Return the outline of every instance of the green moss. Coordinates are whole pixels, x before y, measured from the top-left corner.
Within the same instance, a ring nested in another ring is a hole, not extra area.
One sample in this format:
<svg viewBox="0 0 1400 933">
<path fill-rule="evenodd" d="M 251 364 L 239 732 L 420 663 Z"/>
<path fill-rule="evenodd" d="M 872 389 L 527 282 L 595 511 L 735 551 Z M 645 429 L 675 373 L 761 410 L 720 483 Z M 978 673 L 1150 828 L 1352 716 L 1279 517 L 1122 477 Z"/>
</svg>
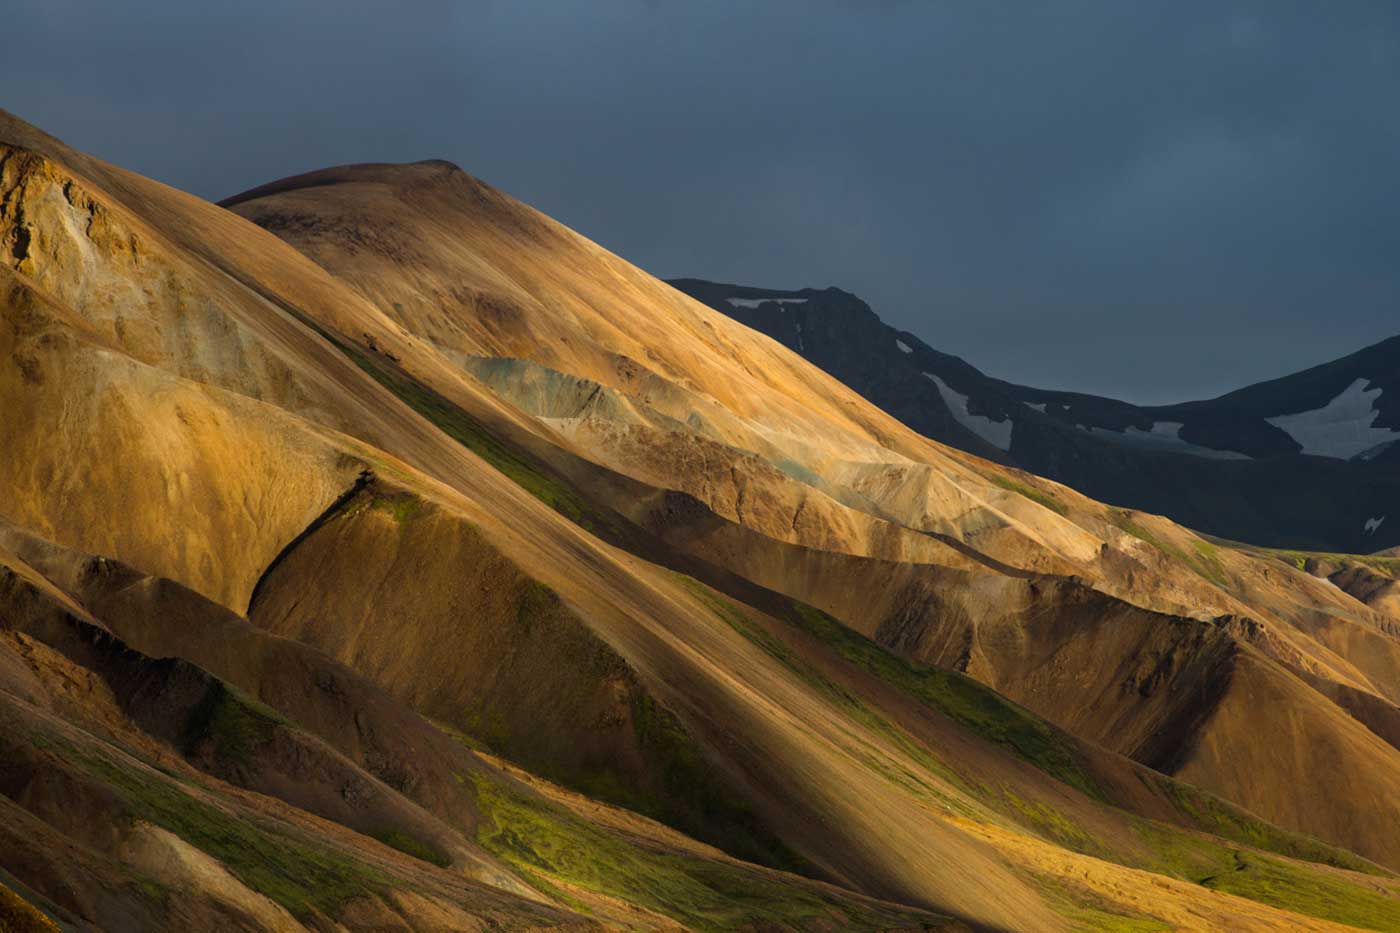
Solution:
<svg viewBox="0 0 1400 933">
<path fill-rule="evenodd" d="M 684 724 L 639 683 L 629 665 L 574 617 L 556 593 L 544 584 L 526 578 L 515 597 L 516 621 L 522 638 L 538 638 L 558 644 L 566 638 L 572 663 L 586 682 L 625 685 L 626 719 L 641 760 L 640 767 L 596 757 L 586 766 L 561 766 L 553 749 L 538 746 L 527 728 L 512 729 L 497 709 L 484 707 L 466 710 L 462 724 L 472 737 L 490 750 L 549 779 L 598 800 L 639 812 L 746 860 L 792 871 L 811 871 L 811 866 L 779 841 L 708 760 Z"/>
<path fill-rule="evenodd" d="M 424 502 L 417 496 L 407 492 L 390 495 L 375 496 L 372 503 L 373 507 L 387 512 L 400 524 L 406 523 L 421 511 Z"/>
<path fill-rule="evenodd" d="M 1019 796 L 1008 786 L 1004 784 L 994 790 L 989 788 L 984 789 L 984 794 L 999 799 L 1003 804 L 999 809 L 1015 817 L 1017 822 L 1049 841 L 1073 851 L 1121 863 L 1121 857 L 1085 831 L 1080 824 L 1076 823 L 1055 807 L 1041 801 L 1027 800 Z"/>
<path fill-rule="evenodd" d="M 1196 559 L 1193 565 L 1195 569 L 1208 579 L 1222 585 L 1229 582 L 1219 555 L 1219 548 L 1212 543 L 1201 539 L 1193 539 L 1191 543 Z"/>
<path fill-rule="evenodd" d="M 577 524 L 592 529 L 608 524 L 607 520 L 573 489 L 552 475 L 526 455 L 513 451 L 490 434 L 482 424 L 442 396 L 398 369 L 372 359 L 354 347 L 328 335 L 358 366 L 456 441 L 476 454 L 533 496 Z"/>
<path fill-rule="evenodd" d="M 656 789 L 650 793 L 610 796 L 608 787 L 595 780 L 590 783 L 598 798 L 629 806 L 741 858 L 790 871 L 810 872 L 809 864 L 780 841 L 728 784 L 720 780 L 681 721 L 645 691 L 637 690 L 631 696 L 630 709 L 634 733 L 641 753 L 657 770 Z"/>
<path fill-rule="evenodd" d="M 1204 886 L 1305 915 L 1369 929 L 1400 930 L 1400 899 L 1389 897 L 1339 875 L 1295 864 L 1155 823 L 1140 822 L 1137 832 L 1152 848 L 1157 858 L 1157 870 Z M 1280 830 L 1264 826 L 1264 842 Z M 1361 862 L 1349 853 L 1341 853 L 1345 861 Z"/>
<path fill-rule="evenodd" d="M 1204 886 L 1302 914 L 1364 929 L 1393 931 L 1400 930 L 1400 899 L 1385 895 L 1342 878 L 1320 872 L 1303 870 L 1297 866 L 1259 854 L 1235 850 L 1232 863 L 1218 873 L 1198 880 Z"/>
<path fill-rule="evenodd" d="M 297 917 L 308 917 L 314 909 L 333 917 L 348 900 L 384 890 L 392 881 L 382 873 L 327 850 L 315 848 L 279 830 L 236 815 L 192 795 L 179 784 L 99 756 L 82 753 L 68 744 L 50 740 L 44 746 L 58 753 L 74 767 L 107 785 L 121 797 L 133 817 L 158 825 L 215 858 L 246 885 L 285 907 Z"/>
<path fill-rule="evenodd" d="M 1341 568 L 1364 567 L 1378 575 L 1394 579 L 1400 578 L 1400 558 L 1327 552 L 1320 552 L 1246 547 L 1250 552 L 1258 556 L 1273 557 L 1306 572 L 1309 561 L 1327 562 Z"/>
<path fill-rule="evenodd" d="M 1305 861 L 1309 861 L 1358 872 L 1384 876 L 1390 873 L 1353 853 L 1331 846 L 1309 836 L 1285 830 L 1255 818 L 1244 811 L 1187 783 L 1160 776 L 1157 783 L 1172 799 L 1179 811 L 1199 828 L 1220 838 Z"/>
<path fill-rule="evenodd" d="M 1017 797 L 1008 787 L 992 788 L 965 779 L 902 728 L 794 653 L 788 646 L 759 626 L 731 602 L 688 577 L 677 577 L 724 621 L 823 695 L 829 702 L 929 773 L 965 792 L 965 797 L 950 794 L 888 756 L 852 750 L 864 764 L 914 795 L 963 816 L 985 820 L 997 812 L 1059 844 L 1102 857 L 1110 857 L 1104 848 L 1051 806 Z M 1006 747 L 1064 781 L 1097 796 L 1097 790 L 1078 764 L 1076 754 L 1064 738 L 1033 715 L 966 677 L 905 662 L 815 609 L 794 602 L 794 622 L 847 660 L 907 694 L 939 710 L 978 734 Z M 956 685 L 934 683 L 941 678 L 952 678 Z"/>
<path fill-rule="evenodd" d="M 1125 532 L 1145 542 L 1163 554 L 1177 561 L 1212 583 L 1223 585 L 1228 582 L 1216 546 L 1200 539 L 1193 539 L 1190 553 L 1169 542 L 1161 540 L 1146 528 L 1132 521 L 1131 513 L 1125 509 L 1109 508 L 1108 515 L 1110 522 Z"/>
<path fill-rule="evenodd" d="M 1020 495 L 1062 516 L 1067 514 L 1066 507 L 1051 494 L 1039 490 L 1005 476 L 997 474 L 984 474 L 989 481 L 1002 488 Z"/>
<path fill-rule="evenodd" d="M 1055 777 L 1096 797 L 1102 796 L 1081 765 L 1069 739 L 1031 713 L 964 675 L 915 664 L 900 658 L 810 606 L 794 602 L 789 621 L 836 652 L 840 657 L 915 699 L 935 709 L 982 737 L 1006 748 Z M 786 644 L 756 624 L 733 603 L 690 578 L 677 574 L 676 578 L 700 598 L 721 619 L 813 687 L 837 707 L 926 770 L 999 812 L 1065 843 L 1075 842 L 1081 851 L 1102 855 L 1102 848 L 1087 835 L 1073 830 L 1068 820 L 1032 802 L 1023 801 L 1008 792 L 972 785 L 906 732 L 842 686 L 797 656 Z M 914 774 L 893 770 L 896 765 L 872 755 L 864 757 L 865 763 L 913 793 L 965 816 L 987 816 Z"/>
<path fill-rule="evenodd" d="M 206 741 L 212 744 L 215 756 L 237 764 L 246 764 L 257 750 L 269 741 L 278 727 L 286 724 L 286 720 L 276 712 L 221 681 L 214 680 L 204 697 L 191 713 L 184 730 L 184 747 L 190 750 Z"/>
<path fill-rule="evenodd" d="M 340 350 L 361 369 L 459 443 L 471 450 L 529 493 L 575 523 L 594 531 L 611 528 L 612 521 L 593 507 L 571 487 L 559 480 L 527 454 L 514 451 L 498 440 L 478 421 L 438 393 L 418 381 L 388 360 L 368 355 L 357 346 L 341 338 L 292 306 L 283 305 L 288 312 Z"/>
<path fill-rule="evenodd" d="M 441 867 L 446 867 L 451 864 L 451 859 L 426 843 L 401 830 L 388 830 L 369 834 L 374 838 L 387 845 L 422 861 Z"/>
<path fill-rule="evenodd" d="M 1110 861 L 1164 872 L 1197 883 L 1217 876 L 1235 860 L 1235 848 L 1216 840 L 1158 823 L 1134 821 L 1150 855 L 1145 861 L 1138 855 L 1110 848 L 1053 806 L 1020 797 L 1008 787 L 971 786 L 937 761 L 894 725 L 863 705 L 858 699 L 797 657 L 791 649 L 747 618 L 737 607 L 690 580 L 687 584 L 738 631 L 833 699 L 858 721 L 886 737 L 922 765 L 948 778 L 983 803 L 1060 846 Z M 850 662 L 953 719 L 981 737 L 1005 747 L 1047 773 L 1099 799 L 1105 799 L 1083 767 L 1069 738 L 1027 711 L 964 675 L 919 665 L 892 654 L 818 610 L 795 602 L 790 621 Z M 1206 831 L 1243 844 L 1346 869 L 1384 875 L 1383 870 L 1347 852 L 1263 822 L 1187 784 L 1162 777 L 1161 785 L 1189 820 Z M 1138 931 L 1166 928 L 1154 918 L 1118 912 L 1112 905 L 1096 904 L 1088 894 L 1055 892 L 1055 907 L 1080 929 Z M 1335 919 L 1324 896 L 1297 898 L 1283 902 L 1278 891 L 1261 882 L 1254 886 L 1242 884 L 1232 893 L 1313 916 Z M 1262 857 L 1266 862 L 1320 882 L 1330 892 L 1330 875 Z M 888 774 L 889 766 L 872 760 L 871 765 L 917 793 L 928 795 L 909 775 Z M 1347 889 L 1363 890 L 1351 882 L 1342 882 Z"/>
<path fill-rule="evenodd" d="M 514 867 L 526 881 L 548 894 L 559 894 L 551 879 L 637 904 L 698 930 L 728 930 L 779 923 L 797 929 L 819 926 L 843 929 L 932 928 L 939 918 L 911 910 L 845 902 L 827 890 L 728 862 L 657 851 L 582 820 L 566 810 L 473 774 L 479 812 L 477 839 L 483 847 Z"/>
<path fill-rule="evenodd" d="M 1097 798 L 1102 795 L 1083 767 L 1070 739 L 1040 718 L 965 675 L 915 663 L 894 654 L 818 610 L 794 601 L 789 619 L 800 628 L 837 652 L 844 659 L 911 697 L 940 712 L 982 738 L 1007 749 L 1052 776 Z"/>
</svg>

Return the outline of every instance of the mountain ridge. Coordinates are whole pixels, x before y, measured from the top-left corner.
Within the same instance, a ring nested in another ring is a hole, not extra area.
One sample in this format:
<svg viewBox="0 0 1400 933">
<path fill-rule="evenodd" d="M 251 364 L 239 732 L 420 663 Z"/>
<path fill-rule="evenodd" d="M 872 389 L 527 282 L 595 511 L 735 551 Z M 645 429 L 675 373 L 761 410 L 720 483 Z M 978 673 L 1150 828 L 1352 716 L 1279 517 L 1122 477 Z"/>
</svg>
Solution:
<svg viewBox="0 0 1400 933">
<path fill-rule="evenodd" d="M 965 450 L 1057 480 L 1103 500 L 1165 514 L 1220 537 L 1278 547 L 1340 552 L 1370 552 L 1392 547 L 1400 528 L 1384 528 L 1384 518 L 1400 507 L 1400 493 L 1393 467 L 1400 459 L 1400 399 L 1400 337 L 1390 338 L 1337 360 L 1201 401 L 1147 407 L 1087 394 L 1040 389 L 986 376 L 965 360 L 938 351 L 916 335 L 884 324 L 864 302 L 843 290 L 769 290 L 678 278 L 672 284 L 721 311 L 760 329 L 818 363 L 921 432 Z M 786 302 L 765 304 L 765 295 Z"/>
<path fill-rule="evenodd" d="M 1389 564 L 1348 565 L 1353 596 L 1280 556 L 1213 544 L 1162 517 L 1111 508 L 1057 484 L 930 442 L 774 341 L 713 312 L 489 185 L 438 164 L 325 169 L 318 185 L 273 183 L 225 210 L 81 155 L 6 115 L 0 118 L 0 395 L 20 416 L 0 422 L 0 676 L 4 885 L 76 927 L 227 926 L 249 929 L 454 927 L 708 929 L 1337 928 L 1400 924 L 1394 798 L 1400 752 L 1382 738 L 1397 701 L 1400 646 L 1381 586 Z M 1276 751 L 1298 759 L 1267 781 L 1228 768 L 1230 757 Z M 1141 747 L 1153 724 L 1171 722 L 1178 762 Z M 1354 790 L 1340 799 L 1319 781 L 1318 747 Z M 1265 689 L 1282 715 L 1260 723 L 1249 698 Z"/>
</svg>

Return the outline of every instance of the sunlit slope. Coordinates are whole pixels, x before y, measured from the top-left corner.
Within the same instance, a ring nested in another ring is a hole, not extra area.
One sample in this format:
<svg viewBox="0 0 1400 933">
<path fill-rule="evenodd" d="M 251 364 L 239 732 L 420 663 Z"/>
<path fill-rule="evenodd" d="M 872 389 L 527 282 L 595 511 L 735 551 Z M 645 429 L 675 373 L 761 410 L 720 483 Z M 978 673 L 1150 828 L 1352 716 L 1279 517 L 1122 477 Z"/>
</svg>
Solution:
<svg viewBox="0 0 1400 933">
<path fill-rule="evenodd" d="M 192 271 L 187 287 L 201 299 L 225 289 L 236 297 L 224 314 L 263 334 L 279 350 L 292 387 L 320 386 L 323 394 L 303 404 L 292 389 L 280 400 L 303 421 L 296 433 L 306 444 L 330 437 L 339 449 L 326 455 L 349 489 L 357 469 L 379 462 L 444 500 L 508 556 L 573 606 L 597 636 L 658 690 L 661 702 L 696 730 L 701 709 L 719 703 L 729 731 L 741 734 L 784 774 L 785 812 L 772 816 L 773 833 L 827 873 L 869 891 L 921 904 L 944 904 L 964 915 L 1008 919 L 1011 909 L 1050 921 L 1050 909 L 978 842 L 933 818 L 894 820 L 888 815 L 912 806 L 898 786 L 858 769 L 832 746 L 828 730 L 793 730 L 793 713 L 763 697 L 775 690 L 755 669 L 744 684 L 732 679 L 752 649 L 726 629 L 716 629 L 711 611 L 665 573 L 597 541 L 411 410 L 299 319 L 312 315 L 295 300 L 323 284 L 324 273 L 272 237 L 214 207 L 103 167 L 84 162 L 96 174 L 117 178 L 114 188 L 159 224 L 175 214 L 180 218 L 148 236 Z M 124 477 L 90 474 L 80 494 L 61 495 L 51 484 L 37 484 L 30 512 L 9 516 L 22 525 L 61 518 L 67 526 L 43 529 L 61 542 L 95 550 L 109 546 L 102 529 L 130 529 L 132 512 L 110 507 L 128 493 Z M 142 562 L 242 611 L 257 581 L 209 559 L 203 577 L 183 559 L 182 539 L 192 533 L 174 512 L 132 533 L 162 552 Z M 87 248 L 83 239 L 36 236 L 43 214 L 18 209 L 10 215 L 15 238 L 27 242 L 18 270 L 28 287 L 60 273 L 67 257 Z M 182 304 L 95 294 L 68 317 L 143 315 L 155 329 L 178 328 L 186 316 Z M 156 460 L 141 470 L 167 499 L 183 500 L 178 487 L 186 471 L 157 445 Z M 145 364 L 166 379 L 196 384 L 201 373 L 191 370 L 177 353 L 161 349 Z M 279 547 L 245 547 L 239 534 L 210 536 L 205 545 L 234 548 L 249 566 L 271 564 Z M 881 808 L 857 807 L 848 796 L 832 799 L 829 779 L 845 770 L 853 787 L 868 784 L 869 800 L 885 800 Z M 330 488 L 300 504 L 303 527 L 343 491 Z M 80 418 L 65 423 L 93 458 L 91 430 L 103 420 Z M 57 180 L 59 192 L 66 186 L 105 206 L 92 178 Z M 210 374 L 209 381 L 232 386 L 247 376 L 234 357 L 219 364 L 232 372 Z M 251 532 L 266 520 L 258 510 L 226 507 Z M 22 205 L 37 174 L 31 168 L 9 192 Z M 236 481 L 211 465 L 199 478 L 221 488 Z M 62 355 L 71 345 L 38 336 L 32 345 Z M 32 436 L 43 432 L 43 418 L 25 417 L 14 423 Z M 118 342 L 118 361 L 124 367 L 137 349 Z M 39 159 L 43 175 L 63 175 L 52 160 Z M 19 388 L 17 403 L 31 406 L 37 394 Z M 696 641 L 709 629 L 718 640 L 704 650 Z M 332 428 L 356 432 L 365 442 L 329 433 Z M 300 529 L 290 527 L 277 535 L 284 546 Z M 892 847 L 882 840 L 885 829 L 904 844 Z M 139 424 L 145 410 L 132 407 L 129 421 Z M 187 250 L 171 239 L 188 240 L 205 237 Z M 44 296 L 53 304 L 63 289 L 51 287 Z M 121 447 L 108 447 L 111 462 L 120 462 Z M 260 383 L 242 388 L 250 394 L 266 394 Z M 33 153 L 20 153 L 20 163 L 32 166 Z M 145 556 L 117 546 L 117 556 Z M 313 311 L 331 303 L 320 293 Z M 32 387 L 19 372 L 14 383 Z"/>
<path fill-rule="evenodd" d="M 434 473 L 436 480 L 420 479 L 451 499 L 525 564 L 538 565 L 541 577 L 583 610 L 590 624 L 619 649 L 645 677 L 668 683 L 671 666 L 680 662 L 700 684 L 713 682 L 712 663 L 669 630 L 686 630 L 686 616 L 710 619 L 710 612 L 668 579 L 629 557 L 611 552 L 419 418 L 298 321 L 287 298 L 268 299 L 265 278 L 311 289 L 324 276 L 292 250 L 246 224 L 240 238 L 267 242 L 218 255 L 218 270 L 200 261 L 214 250 L 207 240 L 183 255 L 166 237 L 203 233 L 217 245 L 232 219 L 222 212 L 146 183 L 140 200 L 129 193 L 144 183 L 123 176 L 116 187 L 134 201 L 154 201 L 153 223 L 186 209 L 191 213 L 150 238 L 198 272 L 188 286 L 197 296 L 202 279 L 237 296 L 235 312 L 275 339 L 293 385 L 333 386 L 318 402 L 299 403 L 291 393 L 283 399 L 288 408 L 323 425 L 352 429 Z M 995 916 L 1019 902 L 1023 911 L 1051 917 L 1037 895 L 1006 872 L 958 830 L 930 827 L 895 856 L 874 842 L 880 835 L 869 812 L 848 808 L 838 821 L 849 823 L 849 832 L 819 833 L 786 825 L 781 833 L 808 836 L 824 861 L 843 863 L 871 889 L 898 892 L 920 902 L 947 901 L 967 913 Z M 12 518 L 29 524 L 32 514 L 69 521 L 53 535 L 78 545 L 105 545 L 102 528 L 130 528 L 131 512 L 107 508 L 125 493 L 125 481 L 90 476 L 83 495 L 59 497 L 50 485 L 39 488 L 53 497 Z M 207 559 L 203 578 L 180 559 L 179 536 L 157 525 L 136 532 L 153 547 L 170 548 L 143 562 L 190 582 L 238 610 L 251 593 L 253 581 Z M 19 271 L 28 286 L 64 265 L 59 259 L 86 248 L 82 240 L 34 236 L 42 214 L 15 210 L 14 239 L 26 238 Z M 175 327 L 185 315 L 178 303 L 139 301 L 119 295 L 111 299 L 111 316 L 144 314 L 157 327 Z M 196 382 L 201 373 L 190 370 L 176 352 L 153 353 L 146 364 L 171 379 Z M 763 732 L 784 733 L 779 713 L 760 704 L 733 718 L 750 721 L 761 745 Z M 821 767 L 808 775 L 809 793 L 794 804 L 807 820 L 825 805 Z M 809 747 L 811 736 L 790 739 L 773 760 L 788 757 L 809 767 L 826 753 Z M 334 466 L 352 474 L 359 454 L 372 461 L 391 460 L 343 439 Z M 175 464 L 160 460 L 142 470 L 168 491 L 182 473 Z M 210 374 L 210 381 L 232 385 L 247 375 L 226 359 L 227 372 Z M 251 564 L 269 565 L 276 551 L 247 548 L 240 555 Z M 871 790 L 898 810 L 899 790 L 879 781 Z M 29 170 L 10 191 L 21 204 L 36 173 Z M 36 334 L 33 345 L 61 354 L 69 345 Z M 99 294 L 83 302 L 83 315 L 94 316 L 106 309 Z M 138 348 L 119 343 L 124 329 L 112 325 L 120 356 L 130 360 Z M 88 420 L 71 422 L 72 435 L 90 444 Z M 933 857 L 936 851 L 960 848 L 968 850 L 952 863 Z M 1000 906 L 990 896 L 994 883 L 1001 893 L 1024 891 Z M 97 187 L 91 179 L 57 181 L 59 191 L 82 184 Z M 37 434 L 41 418 L 24 418 L 17 424 Z M 231 481 L 212 468 L 203 478 L 220 485 Z M 242 519 L 251 527 L 264 519 L 250 508 Z M 42 174 L 62 175 L 52 162 L 41 162 Z M 308 424 L 301 431 L 310 443 L 321 433 Z M 316 505 L 323 508 L 336 496 L 328 489 Z M 290 270 L 276 268 L 270 256 L 284 261 Z M 16 397 L 29 405 L 33 396 L 18 392 Z M 955 875 L 942 875 L 944 865 L 955 866 Z M 178 512 L 165 517 L 177 528 Z M 733 690 L 720 690 L 728 703 Z M 277 536 L 290 541 L 295 530 Z M 132 548 L 112 548 L 125 556 Z M 245 392 L 264 394 L 256 385 Z M 145 413 L 132 411 L 133 423 Z"/>
<path fill-rule="evenodd" d="M 879 563 L 986 611 L 1012 596 L 1098 566 L 1114 613 L 1133 609 L 1111 594 L 1139 580 L 1153 605 L 1242 598 L 1102 519 L 1104 507 L 904 436 L 881 437 L 888 421 L 779 348 L 691 341 L 663 302 L 634 310 L 644 341 L 598 319 L 569 379 L 456 356 L 290 246 L 231 213 L 88 158 L 8 118 L 1 235 L 11 288 L 3 308 L 8 462 L 3 480 L 6 661 L 4 737 L 17 762 L 0 791 L 25 857 L 0 866 L 75 917 L 116 916 L 113 926 L 308 923 L 450 925 L 464 914 L 507 927 L 591 923 L 642 927 L 935 928 L 950 918 L 999 929 L 1173 925 L 1206 929 L 1396 925 L 1395 881 L 1375 862 L 1283 830 L 1054 727 L 971 680 L 890 652 L 856 599 L 815 612 L 823 559 L 873 595 Z M 639 304 L 661 285 L 541 219 L 572 246 L 554 255 L 529 251 L 538 233 L 496 248 L 540 298 L 531 319 L 583 286 L 603 302 L 610 269 Z M 672 363 L 650 391 L 604 382 L 598 358 L 653 342 Z M 167 901 L 142 881 L 163 857 L 176 851 L 190 899 Z M 564 414 L 587 377 L 619 394 L 596 393 L 593 423 Z M 80 825 L 64 812 L 62 787 L 83 787 Z M 106 878 L 103 902 L 84 900 L 83 876 Z M 476 749 L 509 759 L 531 772 L 518 781 Z M 767 353 L 789 374 L 776 382 L 756 364 Z M 1151 877 L 1153 897 L 1130 894 L 1128 880 Z M 459 268 L 411 273 L 471 283 Z M 255 837 L 225 836 L 230 820 L 255 827 Z M 1065 516 L 1035 497 L 1062 497 Z"/>
<path fill-rule="evenodd" d="M 225 203 L 289 241 L 361 293 L 393 326 L 346 336 L 375 370 L 397 372 L 469 408 L 482 385 L 535 424 L 532 445 L 585 490 L 686 553 L 830 612 L 852 627 L 911 655 L 965 670 L 1068 728 L 1169 772 L 1181 769 L 1236 706 L 1252 710 L 1244 656 L 1281 675 L 1298 728 L 1231 732 L 1233 740 L 1282 752 L 1265 779 L 1199 766 L 1190 773 L 1213 789 L 1274 819 L 1396 864 L 1400 804 L 1387 802 L 1397 779 L 1393 745 L 1382 739 L 1400 693 L 1400 648 L 1384 614 L 1265 559 L 1213 543 L 1157 517 L 1104 506 L 1062 487 L 940 447 L 908 431 L 786 349 L 679 295 L 585 239 L 445 163 L 332 169 L 268 185 Z M 1340 728 L 1342 766 L 1368 789 L 1349 799 L 1319 784 L 1312 753 Z M 576 462 L 579 456 L 658 490 L 656 496 L 602 481 Z"/>
</svg>

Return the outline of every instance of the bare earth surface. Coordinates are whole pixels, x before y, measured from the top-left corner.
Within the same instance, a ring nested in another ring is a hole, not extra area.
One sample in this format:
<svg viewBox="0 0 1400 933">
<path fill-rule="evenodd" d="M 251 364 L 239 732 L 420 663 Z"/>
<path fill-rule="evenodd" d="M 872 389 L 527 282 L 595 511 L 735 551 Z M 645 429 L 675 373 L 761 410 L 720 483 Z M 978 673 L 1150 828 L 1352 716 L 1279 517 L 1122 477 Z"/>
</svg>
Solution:
<svg viewBox="0 0 1400 933">
<path fill-rule="evenodd" d="M 1395 557 L 1289 554 L 1207 539 L 1160 517 L 1118 509 L 921 437 L 805 361 L 447 163 L 329 168 L 212 205 L 86 156 L 1 111 L 0 118 L 0 768 L 0 928 L 318 929 L 1400 929 L 1400 636 Z"/>
</svg>

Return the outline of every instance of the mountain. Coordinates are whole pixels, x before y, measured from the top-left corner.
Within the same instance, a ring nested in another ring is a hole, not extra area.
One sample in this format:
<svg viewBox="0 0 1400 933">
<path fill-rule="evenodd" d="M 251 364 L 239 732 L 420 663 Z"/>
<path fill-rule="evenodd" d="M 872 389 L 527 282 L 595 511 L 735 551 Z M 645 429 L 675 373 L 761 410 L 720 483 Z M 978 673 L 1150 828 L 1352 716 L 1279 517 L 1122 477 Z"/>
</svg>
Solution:
<svg viewBox="0 0 1400 933">
<path fill-rule="evenodd" d="M 213 205 L 78 152 L 6 113 L 0 120 L 0 710 L 0 918 L 80 929 L 1327 929 L 1400 927 L 1400 626 L 1392 597 L 1397 559 L 1274 552 L 1214 543 L 1162 517 L 1105 505 L 1063 486 L 931 441 L 789 349 L 716 312 L 447 162 L 343 166 L 271 183 Z"/>
<path fill-rule="evenodd" d="M 1400 541 L 1400 509 L 1400 336 L 1294 375 L 1253 385 L 1209 401 L 1146 407 L 1091 395 L 1037 389 L 993 379 L 959 358 L 938 351 L 918 337 L 885 324 L 861 299 L 838 289 L 779 291 L 677 278 L 671 285 L 795 350 L 914 429 L 940 442 L 1062 482 L 1098 499 L 1158 513 L 1212 535 L 1274 547 L 1369 553 Z"/>
</svg>

